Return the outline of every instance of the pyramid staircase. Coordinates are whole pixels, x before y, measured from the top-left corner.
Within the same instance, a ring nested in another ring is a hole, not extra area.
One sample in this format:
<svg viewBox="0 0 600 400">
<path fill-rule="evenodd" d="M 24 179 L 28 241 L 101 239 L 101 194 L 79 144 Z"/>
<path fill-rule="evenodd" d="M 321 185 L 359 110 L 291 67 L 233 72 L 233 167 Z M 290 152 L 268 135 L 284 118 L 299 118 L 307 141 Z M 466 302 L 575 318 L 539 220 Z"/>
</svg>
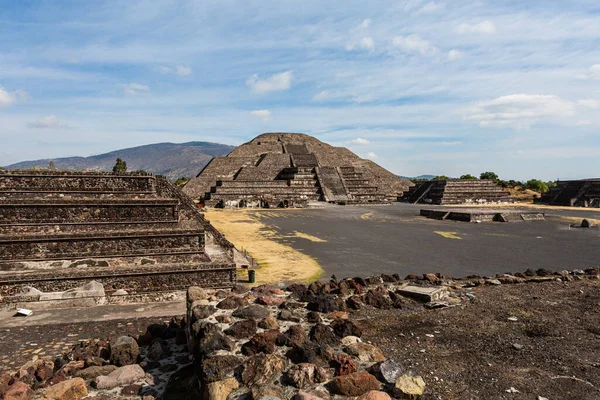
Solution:
<svg viewBox="0 0 600 400">
<path fill-rule="evenodd" d="M 41 291 L 62 291 L 93 281 L 100 281 L 108 291 L 125 290 L 129 293 L 140 293 L 183 289 L 192 284 L 220 287 L 231 286 L 235 281 L 235 266 L 232 262 L 232 245 L 205 220 L 195 204 L 164 178 L 148 174 L 132 174 L 118 175 L 94 172 L 22 171 L 1 171 L 0 176 L 0 295 L 4 301 L 18 295 L 24 286 L 32 286 Z"/>
<path fill-rule="evenodd" d="M 587 207 L 600 207 L 600 179 L 591 179 L 587 180 L 559 181 L 556 187 L 550 188 L 550 190 L 542 195 L 541 202 L 551 205 L 562 206 Z"/>
</svg>

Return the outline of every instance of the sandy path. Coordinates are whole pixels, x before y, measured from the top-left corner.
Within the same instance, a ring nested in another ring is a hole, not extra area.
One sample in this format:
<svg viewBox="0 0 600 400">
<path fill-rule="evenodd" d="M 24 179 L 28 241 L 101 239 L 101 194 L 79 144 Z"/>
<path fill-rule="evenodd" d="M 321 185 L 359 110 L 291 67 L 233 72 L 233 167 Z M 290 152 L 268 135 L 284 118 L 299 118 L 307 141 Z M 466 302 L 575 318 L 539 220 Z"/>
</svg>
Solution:
<svg viewBox="0 0 600 400">
<path fill-rule="evenodd" d="M 260 211 L 221 209 L 207 209 L 206 216 L 215 227 L 220 231 L 240 250 L 244 249 L 258 262 L 259 268 L 256 273 L 256 280 L 258 284 L 267 283 L 290 282 L 307 282 L 316 280 L 322 275 L 323 270 L 315 259 L 277 241 L 284 238 L 273 229 L 266 225 L 256 216 Z M 295 237 L 316 241 L 321 239 L 299 232 L 295 232 Z"/>
</svg>

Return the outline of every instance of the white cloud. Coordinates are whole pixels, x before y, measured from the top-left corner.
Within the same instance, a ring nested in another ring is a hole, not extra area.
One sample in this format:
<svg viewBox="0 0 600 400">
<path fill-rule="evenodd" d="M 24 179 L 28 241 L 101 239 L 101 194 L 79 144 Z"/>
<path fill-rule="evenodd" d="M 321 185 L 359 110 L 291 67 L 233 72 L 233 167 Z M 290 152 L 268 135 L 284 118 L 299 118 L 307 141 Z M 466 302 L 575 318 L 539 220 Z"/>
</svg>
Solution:
<svg viewBox="0 0 600 400">
<path fill-rule="evenodd" d="M 358 137 L 360 138 L 356 138 L 350 141 L 351 144 L 360 145 L 366 145 L 370 144 L 370 141 L 368 139 L 362 138 Z"/>
<path fill-rule="evenodd" d="M 455 49 L 451 49 L 447 54 L 447 60 L 450 61 L 455 61 L 463 57 L 464 53 L 461 51 Z"/>
<path fill-rule="evenodd" d="M 329 96 L 329 92 L 325 90 L 324 90 L 313 96 L 312 101 L 317 101 L 317 102 L 326 100 Z"/>
<path fill-rule="evenodd" d="M 368 29 L 372 22 L 372 20 L 367 18 L 368 19 L 363 20 L 359 27 L 361 27 L 366 29 L 367 27 Z"/>
<path fill-rule="evenodd" d="M 600 64 L 596 64 L 589 68 L 589 69 L 587 73 L 577 75 L 576 78 L 579 79 L 585 80 L 587 79 L 600 80 Z"/>
<path fill-rule="evenodd" d="M 173 68 L 168 66 L 162 65 L 157 67 L 158 72 L 162 73 L 163 74 L 175 74 L 182 77 L 191 75 L 192 71 L 190 67 L 182 65 L 177 65 L 177 66 Z"/>
<path fill-rule="evenodd" d="M 496 28 L 493 22 L 487 20 L 480 23 L 472 25 L 466 24 L 462 24 L 456 27 L 456 31 L 460 34 L 491 34 L 496 33 Z"/>
<path fill-rule="evenodd" d="M 416 34 L 412 34 L 407 36 L 398 36 L 393 38 L 392 43 L 394 47 L 398 48 L 404 52 L 409 53 L 419 53 L 423 55 L 429 55 L 433 54 L 437 52 L 437 48 L 428 41 L 422 38 Z"/>
<path fill-rule="evenodd" d="M 67 128 L 68 126 L 59 122 L 58 118 L 54 115 L 49 115 L 34 122 L 27 124 L 28 127 L 33 128 L 40 128 L 44 129 L 49 128 Z"/>
<path fill-rule="evenodd" d="M 441 10 L 445 7 L 445 3 L 437 3 L 432 1 L 426 4 L 417 11 L 417 13 L 422 13 L 424 14 L 433 13 L 437 12 Z"/>
<path fill-rule="evenodd" d="M 366 155 L 367 158 L 372 159 L 378 159 L 379 157 L 373 152 L 368 152 Z"/>
<path fill-rule="evenodd" d="M 179 65 L 176 68 L 176 74 L 179 76 L 189 76 L 192 72 L 191 68 L 187 66 Z"/>
<path fill-rule="evenodd" d="M 375 42 L 373 38 L 369 33 L 369 29 L 367 29 L 371 26 L 372 20 L 370 19 L 364 19 L 357 27 L 353 28 L 350 32 L 351 39 L 345 46 L 346 51 L 359 50 L 373 50 L 375 46 Z"/>
<path fill-rule="evenodd" d="M 476 104 L 467 111 L 465 118 L 468 120 L 478 121 L 480 126 L 484 127 L 491 126 L 507 126 L 515 128 L 527 129 L 533 124 L 541 120 L 570 117 L 576 114 L 575 105 L 571 102 L 554 95 L 542 95 L 514 94 L 497 98 L 493 100 Z"/>
<path fill-rule="evenodd" d="M 291 83 L 293 76 L 292 71 L 288 71 L 284 72 L 275 74 L 268 78 L 263 80 L 259 79 L 257 74 L 252 75 L 251 77 L 247 79 L 246 84 L 251 88 L 253 92 L 260 94 L 276 91 L 281 91 L 289 89 L 291 87 Z"/>
<path fill-rule="evenodd" d="M 16 103 L 21 103 L 30 100 L 29 96 L 26 91 L 21 90 L 17 90 L 13 92 L 7 92 L 4 88 L 0 86 L 0 108 L 4 108 Z"/>
<path fill-rule="evenodd" d="M 269 110 L 265 109 L 261 110 L 255 110 L 251 112 L 252 115 L 259 118 L 264 122 L 267 122 L 271 120 L 271 113 Z"/>
<path fill-rule="evenodd" d="M 588 108 L 595 109 L 599 107 L 600 106 L 600 102 L 596 100 L 592 99 L 585 99 L 583 100 L 579 100 L 578 103 L 580 106 Z"/>
<path fill-rule="evenodd" d="M 148 86 L 139 84 L 137 83 L 128 83 L 130 84 L 126 84 L 122 85 L 124 92 L 125 95 L 132 96 L 145 96 L 150 94 L 150 89 Z"/>
</svg>

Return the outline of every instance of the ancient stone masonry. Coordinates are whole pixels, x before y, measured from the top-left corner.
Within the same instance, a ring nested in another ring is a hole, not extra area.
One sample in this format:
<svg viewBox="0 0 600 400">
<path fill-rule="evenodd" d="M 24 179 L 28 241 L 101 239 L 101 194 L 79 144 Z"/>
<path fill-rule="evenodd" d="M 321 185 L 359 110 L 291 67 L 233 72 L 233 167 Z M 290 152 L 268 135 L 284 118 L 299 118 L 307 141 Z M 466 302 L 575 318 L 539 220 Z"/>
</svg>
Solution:
<svg viewBox="0 0 600 400">
<path fill-rule="evenodd" d="M 541 202 L 551 205 L 563 206 L 586 207 L 591 207 L 600 208 L 600 179 L 588 179 L 586 180 L 558 181 L 556 187 L 550 188 L 550 190 L 542 195 Z"/>
<path fill-rule="evenodd" d="M 438 204 L 444 205 L 459 204 L 510 203 L 510 193 L 505 191 L 491 180 L 470 180 L 450 179 L 448 180 L 427 181 L 413 187 L 403 196 L 401 200 L 409 203 Z"/>
<path fill-rule="evenodd" d="M 412 185 L 410 181 L 401 179 L 371 161 L 362 159 L 345 148 L 333 147 L 305 134 L 289 133 L 266 133 L 235 149 L 227 157 L 216 157 L 200 172 L 198 176 L 187 183 L 183 190 L 188 196 L 209 206 L 264 206 L 268 207 L 289 206 L 301 206 L 310 201 L 323 201 L 341 203 L 378 203 L 394 201 Z"/>
<path fill-rule="evenodd" d="M 130 174 L 118 175 L 106 173 L 39 171 L 1 171 L 0 176 L 0 295 L 4 303 L 17 303 L 24 300 L 34 287 L 37 292 L 56 292 L 70 290 L 94 282 L 104 285 L 108 294 L 121 290 L 131 294 L 158 291 L 181 290 L 192 284 L 211 287 L 226 287 L 235 283 L 235 266 L 233 262 L 233 246 L 203 216 L 194 203 L 164 178 L 148 174 Z"/>
</svg>

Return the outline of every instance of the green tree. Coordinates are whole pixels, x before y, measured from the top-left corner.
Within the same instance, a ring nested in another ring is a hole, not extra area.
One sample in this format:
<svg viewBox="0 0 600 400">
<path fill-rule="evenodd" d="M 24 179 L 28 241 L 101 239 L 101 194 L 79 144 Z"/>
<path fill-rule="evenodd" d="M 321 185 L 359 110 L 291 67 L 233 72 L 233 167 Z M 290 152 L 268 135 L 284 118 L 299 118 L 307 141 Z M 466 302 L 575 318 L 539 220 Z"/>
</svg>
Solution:
<svg viewBox="0 0 600 400">
<path fill-rule="evenodd" d="M 55 170 L 57 169 L 54 161 L 50 161 L 48 167 L 49 170 Z"/>
<path fill-rule="evenodd" d="M 450 179 L 446 176 L 442 175 L 438 176 L 435 177 L 431 179 L 434 181 L 437 180 L 446 180 Z"/>
<path fill-rule="evenodd" d="M 190 179 L 185 177 L 181 177 L 174 181 L 174 185 L 180 187 L 184 186 L 189 180 Z"/>
<path fill-rule="evenodd" d="M 460 176 L 460 179 L 465 180 L 476 180 L 478 179 L 474 176 L 470 174 L 467 174 Z"/>
<path fill-rule="evenodd" d="M 532 190 L 541 193 L 548 191 L 548 185 L 542 181 L 537 179 L 531 179 L 525 183 L 525 187 L 530 190 Z"/>
<path fill-rule="evenodd" d="M 120 158 L 117 158 L 116 163 L 113 168 L 113 173 L 120 174 L 125 173 L 127 170 L 127 165 L 125 161 Z"/>
<path fill-rule="evenodd" d="M 484 172 L 480 174 L 480 179 L 484 179 L 498 181 L 499 179 L 497 174 L 493 172 Z"/>
</svg>

